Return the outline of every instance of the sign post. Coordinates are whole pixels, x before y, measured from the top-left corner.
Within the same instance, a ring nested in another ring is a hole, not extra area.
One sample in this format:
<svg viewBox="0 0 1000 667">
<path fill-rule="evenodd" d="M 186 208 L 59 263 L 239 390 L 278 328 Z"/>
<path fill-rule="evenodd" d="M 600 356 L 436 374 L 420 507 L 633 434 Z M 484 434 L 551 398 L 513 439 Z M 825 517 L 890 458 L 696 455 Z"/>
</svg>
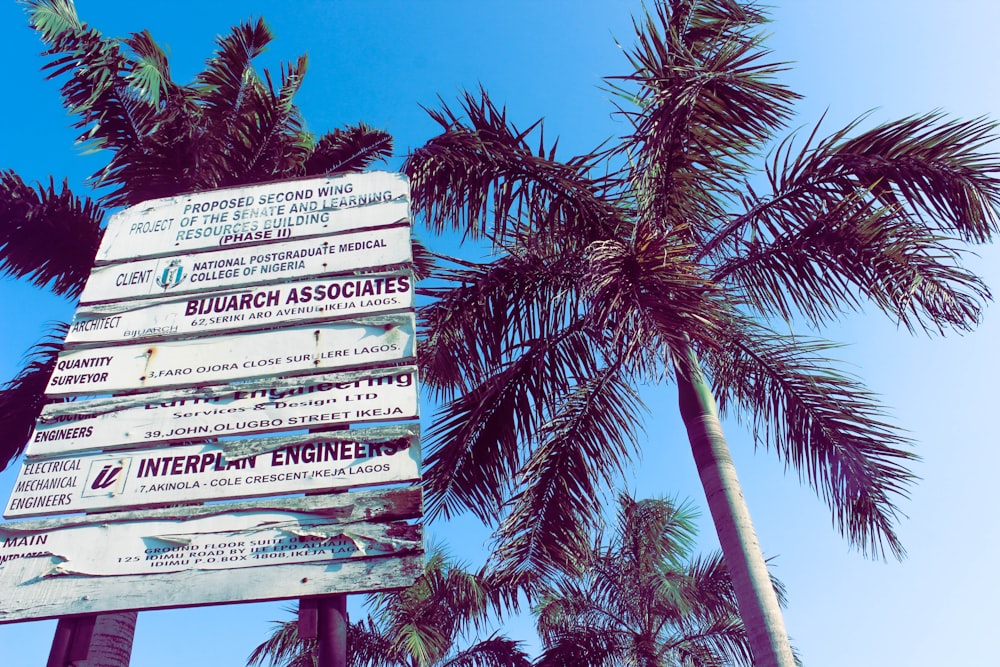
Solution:
<svg viewBox="0 0 1000 667">
<path fill-rule="evenodd" d="M 60 618 L 48 665 L 62 667 L 86 657 L 94 619 L 141 610 L 300 597 L 303 629 L 318 634 L 320 665 L 346 665 L 346 594 L 409 586 L 423 570 L 422 512 L 419 433 L 413 421 L 418 415 L 414 305 L 407 180 L 399 174 L 373 172 L 200 192 L 141 203 L 112 216 L 45 396 L 56 400 L 45 407 L 32 432 L 23 465 L 3 516 L 20 520 L 0 525 L 0 622 Z"/>
<path fill-rule="evenodd" d="M 328 596 L 320 599 L 318 603 L 318 667 L 347 667 L 347 630 L 349 623 L 347 608 L 347 596 L 341 594 Z"/>
</svg>

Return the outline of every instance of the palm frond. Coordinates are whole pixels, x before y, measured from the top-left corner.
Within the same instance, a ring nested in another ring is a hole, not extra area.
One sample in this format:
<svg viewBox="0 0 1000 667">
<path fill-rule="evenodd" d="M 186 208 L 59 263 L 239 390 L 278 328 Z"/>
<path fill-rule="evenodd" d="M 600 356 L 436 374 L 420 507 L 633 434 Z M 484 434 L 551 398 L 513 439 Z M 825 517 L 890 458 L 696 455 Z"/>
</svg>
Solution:
<svg viewBox="0 0 1000 667">
<path fill-rule="evenodd" d="M 469 510 L 486 523 L 494 522 L 512 487 L 515 476 L 520 469 L 525 445 L 544 423 L 555 405 L 581 379 L 597 373 L 590 338 L 578 325 L 544 339 L 525 342 L 518 357 L 484 382 L 443 406 L 427 436 L 428 441 L 424 479 L 425 498 L 429 516 L 452 516 Z"/>
<path fill-rule="evenodd" d="M 64 324 L 56 324 L 47 336 L 30 350 L 25 363 L 16 376 L 0 389 L 0 470 L 4 469 L 25 450 L 36 421 L 45 403 L 44 392 L 55 366 L 68 326 Z"/>
<path fill-rule="evenodd" d="M 478 99 L 469 92 L 463 96 L 462 107 L 466 120 L 445 105 L 442 110 L 428 112 L 446 130 L 410 154 L 403 167 L 411 182 L 411 205 L 414 212 L 425 216 L 434 231 L 457 230 L 473 239 L 503 237 L 512 221 L 521 220 L 530 206 L 546 210 L 546 216 L 534 218 L 536 223 L 553 229 L 573 227 L 574 234 L 596 239 L 621 225 L 621 213 L 606 196 L 618 182 L 612 178 L 592 179 L 588 174 L 604 153 L 596 152 L 562 162 L 555 160 L 555 145 L 545 147 L 540 121 L 522 132 L 509 123 L 505 109 L 496 106 L 482 90 Z M 536 152 L 528 143 L 529 136 L 537 127 L 540 133 L 539 148 Z"/>
<path fill-rule="evenodd" d="M 240 137 L 242 144 L 239 148 L 246 159 L 238 178 L 244 182 L 259 182 L 302 175 L 302 167 L 312 143 L 311 137 L 305 132 L 300 111 L 294 103 L 294 97 L 300 88 L 307 69 L 308 58 L 303 55 L 294 63 L 283 63 L 281 69 L 281 81 L 279 89 L 275 92 L 269 71 L 264 70 L 266 85 L 261 88 L 253 113 L 242 113 L 238 120 Z"/>
<path fill-rule="evenodd" d="M 204 175 L 196 155 L 200 137 L 199 112 L 195 102 L 196 93 L 192 88 L 178 85 L 172 80 L 166 55 L 147 30 L 120 40 L 130 68 L 124 79 L 127 83 L 125 105 L 137 106 L 133 116 L 141 120 L 140 135 L 130 136 L 127 125 L 119 123 L 118 140 L 104 140 L 100 147 L 112 150 L 107 165 L 94 176 L 97 186 L 110 188 L 101 201 L 109 206 L 128 206 L 153 198 L 165 197 L 204 188 L 205 184 L 196 174 Z M 208 186 L 215 185 L 215 178 L 208 178 Z"/>
<path fill-rule="evenodd" d="M 554 634 L 534 663 L 536 667 L 566 667 L 570 665 L 586 665 L 590 667 L 617 667 L 624 664 L 633 664 L 622 660 L 622 656 L 628 654 L 630 645 L 624 632 L 611 630 L 603 631 L 588 627 L 580 629 L 570 629 Z"/>
<path fill-rule="evenodd" d="M 521 642 L 500 636 L 493 635 L 449 656 L 440 662 L 440 667 L 529 667 L 533 664 L 521 646 Z"/>
<path fill-rule="evenodd" d="M 73 2 L 65 0 L 25 0 L 30 23 L 40 34 L 43 41 L 50 43 L 56 40 L 59 36 L 81 30 L 83 26 L 76 12 Z"/>
<path fill-rule="evenodd" d="M 459 391 L 465 391 L 497 371 L 523 351 L 528 342 L 554 336 L 575 318 L 579 308 L 579 294 L 575 286 L 581 263 L 578 255 L 551 248 L 536 249 L 528 244 L 516 254 L 505 256 L 484 265 L 450 259 L 450 265 L 439 269 L 431 278 L 435 286 L 422 288 L 420 292 L 435 299 L 419 310 L 421 337 L 420 357 L 425 386 L 435 391 L 439 398 L 451 398 Z"/>
<path fill-rule="evenodd" d="M 675 568 L 688 558 L 694 546 L 696 536 L 695 521 L 697 514 L 691 504 L 665 499 L 645 499 L 637 501 L 624 494 L 619 494 L 615 543 L 628 558 L 630 569 L 634 575 L 648 573 L 648 564 L 667 565 Z"/>
<path fill-rule="evenodd" d="M 703 233 L 725 214 L 724 202 L 732 193 L 732 182 L 750 169 L 748 160 L 790 116 L 790 103 L 799 97 L 772 78 L 784 69 L 783 65 L 759 62 L 768 55 L 757 32 L 766 18 L 752 6 L 726 0 L 711 2 L 683 3 L 659 3 L 643 17 L 635 20 L 636 46 L 626 54 L 635 72 L 625 76 L 608 78 L 613 90 L 636 107 L 637 111 L 622 111 L 635 128 L 620 146 L 636 164 L 630 175 L 642 217 L 667 228 L 683 223 L 689 232 Z"/>
<path fill-rule="evenodd" d="M 150 32 L 145 30 L 122 40 L 134 56 L 134 61 L 132 69 L 127 78 L 131 88 L 135 89 L 140 98 L 148 100 L 153 107 L 160 107 L 174 85 L 170 76 L 169 64 L 165 53 L 161 47 L 155 43 Z"/>
<path fill-rule="evenodd" d="M 202 151 L 206 151 L 205 129 L 201 125 L 201 112 L 198 107 L 195 91 L 189 87 L 169 84 L 154 118 L 155 128 L 141 145 L 115 151 L 98 177 L 101 185 L 111 189 L 100 198 L 107 207 L 130 206 L 152 199 L 167 197 L 216 187 L 220 181 L 215 160 L 205 157 Z"/>
<path fill-rule="evenodd" d="M 905 210 L 931 229 L 937 229 L 966 241 L 981 243 L 991 240 L 1000 228 L 1000 185 L 995 176 L 1000 170 L 1000 160 L 983 152 L 983 148 L 997 139 L 996 123 L 983 118 L 967 121 L 949 120 L 940 112 L 932 112 L 881 125 L 850 139 L 837 132 L 837 143 L 824 142 L 810 156 L 803 166 L 821 178 L 839 176 L 849 185 L 870 191 L 882 206 Z"/>
<path fill-rule="evenodd" d="M 240 117 L 258 94 L 262 84 L 253 66 L 253 60 L 264 52 L 274 37 L 272 32 L 263 19 L 241 23 L 233 28 L 230 33 L 219 38 L 217 51 L 207 62 L 204 70 L 197 76 L 195 85 L 200 89 L 200 100 L 214 126 L 224 131 L 227 124 Z"/>
<path fill-rule="evenodd" d="M 268 72 L 262 79 L 254 67 L 253 60 L 264 52 L 275 36 L 263 19 L 249 20 L 234 27 L 230 33 L 218 39 L 216 53 L 207 61 L 205 69 L 197 76 L 194 86 L 198 93 L 198 102 L 203 114 L 203 146 L 200 151 L 204 157 L 203 169 L 218 178 L 213 187 L 272 180 L 278 176 L 301 176 L 297 170 L 289 171 L 288 157 L 293 154 L 303 159 L 307 151 L 308 140 L 301 128 L 301 120 L 291 100 L 300 85 L 306 68 L 304 55 L 296 64 L 282 65 L 281 90 L 275 92 Z"/>
<path fill-rule="evenodd" d="M 560 409 L 538 431 L 538 443 L 519 475 L 523 489 L 510 501 L 509 513 L 497 532 L 497 546 L 492 559 L 499 569 L 543 578 L 555 576 L 559 572 L 572 572 L 580 566 L 589 547 L 589 534 L 598 525 L 603 507 L 601 500 L 601 486 L 612 486 L 620 477 L 637 450 L 636 432 L 639 428 L 639 415 L 643 407 L 636 393 L 627 385 L 616 368 L 601 370 L 580 383 L 560 404 Z"/>
<path fill-rule="evenodd" d="M 827 342 L 784 336 L 753 326 L 745 326 L 729 340 L 729 350 L 724 356 L 706 355 L 720 409 L 732 411 L 738 418 L 746 414 L 759 443 L 772 450 L 830 505 L 838 528 L 860 551 L 884 556 L 886 549 L 897 558 L 905 553 L 894 528 L 899 515 L 895 501 L 906 496 L 916 477 L 907 467 L 918 458 L 905 448 L 910 441 L 885 420 L 884 408 L 857 380 L 833 369 L 824 354 L 833 346 Z"/>
<path fill-rule="evenodd" d="M 897 209 L 873 208 L 867 191 L 859 191 L 826 207 L 812 208 L 809 202 L 800 202 L 796 211 L 768 210 L 780 217 L 764 216 L 746 226 L 751 238 L 717 267 L 713 279 L 733 285 L 750 306 L 767 317 L 777 316 L 789 322 L 799 314 L 818 327 L 870 302 L 910 330 L 944 331 L 946 327 L 969 331 L 979 321 L 982 308 L 990 298 L 990 291 L 979 278 L 961 266 L 963 255 L 947 237 L 934 234 Z"/>
<path fill-rule="evenodd" d="M 607 324 L 615 358 L 631 361 L 641 358 L 648 349 L 667 350 L 677 348 L 690 337 L 710 346 L 720 337 L 719 315 L 726 307 L 718 288 L 704 276 L 704 270 L 690 259 L 690 247 L 681 238 L 654 232 L 643 226 L 633 241 L 608 240 L 591 243 L 585 255 L 586 267 L 581 279 L 583 290 L 590 303 L 592 319 Z"/>
<path fill-rule="evenodd" d="M 388 133 L 361 122 L 355 125 L 335 130 L 322 136 L 311 149 L 304 161 L 306 175 L 346 173 L 363 170 L 376 161 L 388 159 L 392 155 L 393 143 L 392 137 Z"/>
<path fill-rule="evenodd" d="M 25 184 L 18 175 L 10 171 L 0 170 L 0 274 L 26 279 L 40 287 L 48 287 L 58 295 L 75 296 L 79 294 L 87 279 L 103 233 L 101 226 L 103 212 L 94 201 L 74 196 L 64 180 L 61 190 L 57 191 L 53 180 L 45 187 L 40 185 L 34 189 Z"/>
<path fill-rule="evenodd" d="M 78 117 L 73 126 L 84 130 L 79 139 L 93 150 L 110 149 L 115 151 L 141 148 L 150 132 L 155 128 L 154 118 L 160 92 L 167 85 L 163 79 L 165 59 L 146 34 L 139 34 L 128 40 L 104 38 L 100 32 L 78 21 L 72 2 L 58 0 L 51 2 L 29 2 L 29 20 L 49 46 L 45 54 L 51 58 L 43 67 L 50 79 L 66 77 L 61 89 L 65 107 Z M 133 46 L 140 48 L 139 62 L 124 47 Z M 157 85 L 153 90 L 149 86 L 152 71 L 157 73 Z M 100 180 L 100 172 L 94 176 Z"/>
<path fill-rule="evenodd" d="M 395 653 L 390 639 L 370 616 L 357 623 L 352 623 L 348 628 L 347 647 L 348 653 L 347 664 L 353 667 L 396 667 L 404 662 Z"/>
<path fill-rule="evenodd" d="M 493 576 L 484 570 L 470 572 L 439 549 L 434 549 L 429 555 L 423 572 L 411 586 L 397 591 L 374 594 L 369 598 L 380 632 L 389 642 L 389 654 L 397 657 L 408 656 L 417 664 L 426 665 L 438 663 L 451 654 L 458 639 L 470 630 L 478 631 L 484 628 L 490 613 L 502 613 L 513 592 L 502 588 L 507 584 L 505 575 Z"/>
<path fill-rule="evenodd" d="M 298 634 L 297 620 L 277 621 L 272 622 L 275 627 L 266 640 L 253 649 L 247 661 L 247 667 L 263 666 L 276 667 L 315 667 L 317 663 L 317 639 L 301 639 Z M 293 608 L 286 611 L 297 613 L 297 608 Z"/>
</svg>

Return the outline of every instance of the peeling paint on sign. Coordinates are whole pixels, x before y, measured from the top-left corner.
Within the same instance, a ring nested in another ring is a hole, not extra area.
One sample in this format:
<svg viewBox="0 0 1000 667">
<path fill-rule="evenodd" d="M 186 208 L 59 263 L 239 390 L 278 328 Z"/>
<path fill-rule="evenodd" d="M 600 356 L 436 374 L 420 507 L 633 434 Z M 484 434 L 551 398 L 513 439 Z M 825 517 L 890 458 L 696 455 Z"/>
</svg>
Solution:
<svg viewBox="0 0 1000 667">
<path fill-rule="evenodd" d="M 160 510 L 0 525 L 0 622 L 47 618 L 63 615 L 271 599 L 282 599 L 339 592 L 362 592 L 409 585 L 421 572 L 422 529 L 400 520 L 419 515 L 419 489 L 401 489 L 202 507 L 177 507 Z M 252 569 L 267 566 L 267 576 L 252 576 Z"/>
<path fill-rule="evenodd" d="M 70 350 L 60 353 L 46 391 L 48 396 L 96 395 L 117 392 L 207 384 L 283 374 L 303 374 L 338 368 L 360 367 L 412 358 L 415 352 L 414 317 L 410 312 L 393 315 L 384 315 L 266 331 L 159 343 Z"/>
<path fill-rule="evenodd" d="M 172 255 L 200 250 L 263 244 L 326 235 L 337 232 L 367 228 L 386 224 L 385 205 L 409 200 L 409 189 L 407 179 L 398 173 L 367 172 L 346 175 L 271 183 L 195 193 L 148 201 L 128 208 L 111 217 L 96 257 L 97 264 L 136 258 Z"/>
<path fill-rule="evenodd" d="M 269 378 L 225 385 L 51 404 L 44 407 L 25 451 L 29 458 L 98 449 L 110 449 L 166 442 L 191 442 L 217 437 L 310 429 L 342 424 L 380 422 L 414 418 L 418 416 L 417 370 L 412 366 L 313 375 L 295 378 Z"/>
</svg>

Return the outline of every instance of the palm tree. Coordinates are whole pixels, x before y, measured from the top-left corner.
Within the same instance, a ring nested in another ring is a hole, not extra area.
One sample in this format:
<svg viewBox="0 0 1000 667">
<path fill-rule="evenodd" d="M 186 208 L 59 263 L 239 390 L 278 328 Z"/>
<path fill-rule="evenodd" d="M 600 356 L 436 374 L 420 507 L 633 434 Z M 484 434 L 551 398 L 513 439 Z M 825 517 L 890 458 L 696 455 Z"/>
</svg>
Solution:
<svg viewBox="0 0 1000 667">
<path fill-rule="evenodd" d="M 72 299 L 81 292 L 99 245 L 104 215 L 112 208 L 181 193 L 295 177 L 356 171 L 391 154 L 390 135 L 361 123 L 315 137 L 307 131 L 294 99 L 308 67 L 305 56 L 282 66 L 277 84 L 266 70 L 260 75 L 252 63 L 274 38 L 263 19 L 246 21 L 218 40 L 216 51 L 190 85 L 173 82 L 166 56 L 147 30 L 122 38 L 107 38 L 80 20 L 71 0 L 25 0 L 29 21 L 46 45 L 48 78 L 62 79 L 62 100 L 81 132 L 79 141 L 108 157 L 106 165 L 91 177 L 92 197 L 73 195 L 66 183 L 30 186 L 12 171 L 0 170 L 0 274 L 25 279 Z M 52 336 L 36 347 L 17 376 L 0 388 L 0 468 L 10 464 L 23 450 L 44 401 L 43 392 L 53 368 L 64 330 L 57 327 Z M 135 614 L 115 615 L 117 627 L 134 626 Z M 130 632 L 103 636 L 130 645 Z"/>
<path fill-rule="evenodd" d="M 648 667 L 727 665 L 751 665 L 749 644 L 739 613 L 732 584 L 720 553 L 697 558 L 692 552 L 696 536 L 693 522 L 696 515 L 691 506 L 664 499 L 637 500 L 621 494 L 616 524 L 610 535 L 599 535 L 577 574 L 558 576 L 552 583 L 544 582 L 540 601 L 534 609 L 545 651 L 534 664 L 538 667 L 625 665 Z M 781 599 L 780 584 L 774 583 Z"/>
<path fill-rule="evenodd" d="M 639 383 L 676 381 L 681 415 L 758 665 L 792 665 L 793 659 L 781 615 L 721 428 L 720 411 L 744 420 L 759 443 L 807 482 L 830 507 L 836 527 L 864 554 L 903 556 L 896 532 L 897 506 L 914 481 L 909 442 L 859 380 L 836 369 L 828 341 L 787 332 L 803 324 L 812 331 L 865 307 L 877 309 L 911 331 L 937 333 L 974 328 L 990 292 L 962 263 L 966 245 L 990 241 L 998 230 L 999 159 L 983 149 L 996 135 L 986 119 L 958 122 L 935 112 L 870 127 L 864 117 L 822 139 L 819 129 L 779 140 L 798 96 L 775 79 L 785 65 L 768 61 L 761 29 L 767 18 L 758 6 L 731 0 L 661 0 L 636 21 L 626 75 L 608 79 L 630 131 L 589 154 L 558 160 L 539 123 L 523 130 L 513 126 L 485 91 L 465 95 L 456 111 L 446 106 L 431 112 L 443 131 L 409 156 L 404 168 L 411 180 L 412 207 L 434 231 L 456 230 L 493 250 L 490 262 L 454 261 L 423 291 L 434 300 L 421 311 L 423 380 L 444 403 L 430 434 L 424 475 L 429 517 L 471 512 L 497 529 L 495 560 L 529 587 L 535 577 L 577 567 L 602 510 L 601 489 L 613 484 L 639 450 Z"/>
<path fill-rule="evenodd" d="M 424 571 L 411 586 L 396 592 L 374 594 L 368 599 L 375 616 L 349 626 L 347 636 L 347 664 L 353 667 L 528 667 L 530 663 L 518 642 L 493 634 L 459 649 L 459 640 L 471 630 L 478 632 L 486 626 L 490 614 L 516 605 L 498 578 L 482 570 L 473 574 L 448 559 L 440 550 L 429 556 Z M 317 640 L 299 639 L 296 620 L 276 622 L 271 636 L 253 650 L 248 660 L 248 667 L 267 664 L 273 667 L 311 667 L 316 664 Z"/>
<path fill-rule="evenodd" d="M 166 56 L 147 30 L 122 38 L 108 38 L 79 19 L 71 0 L 26 0 L 29 21 L 46 45 L 48 78 L 63 79 L 61 90 L 64 106 L 74 116 L 80 142 L 108 157 L 106 164 L 90 178 L 94 197 L 74 196 L 66 182 L 31 187 L 12 171 L 0 171 L 0 274 L 25 279 L 69 298 L 80 295 L 101 239 L 103 217 L 113 208 L 176 194 L 297 177 L 357 171 L 392 154 L 391 136 L 361 123 L 316 136 L 307 131 L 294 99 L 307 71 L 306 56 L 282 65 L 277 83 L 268 71 L 258 73 L 253 63 L 274 38 L 263 19 L 246 21 L 218 39 L 217 49 L 190 85 L 173 82 Z M 0 394 L 0 463 L 7 464 L 21 453 L 41 405 L 41 394 L 58 346 L 47 340 Z"/>
</svg>

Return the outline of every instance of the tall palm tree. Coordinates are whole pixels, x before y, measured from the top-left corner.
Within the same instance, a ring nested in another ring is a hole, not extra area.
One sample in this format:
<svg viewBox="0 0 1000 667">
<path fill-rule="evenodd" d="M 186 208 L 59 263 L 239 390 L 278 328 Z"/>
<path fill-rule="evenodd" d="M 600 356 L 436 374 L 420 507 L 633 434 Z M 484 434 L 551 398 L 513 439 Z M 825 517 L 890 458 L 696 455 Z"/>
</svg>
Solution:
<svg viewBox="0 0 1000 667">
<path fill-rule="evenodd" d="M 700 557 L 693 555 L 695 513 L 690 505 L 663 499 L 636 500 L 624 494 L 619 499 L 618 519 L 609 535 L 598 535 L 580 571 L 544 583 L 540 601 L 534 608 L 544 651 L 535 663 L 537 667 L 632 665 L 639 667 L 693 667 L 751 664 L 749 643 L 738 610 L 731 580 L 720 553 Z"/>
<path fill-rule="evenodd" d="M 436 231 L 455 230 L 493 250 L 490 262 L 457 261 L 441 272 L 421 315 L 423 380 L 444 403 L 430 434 L 425 477 L 429 516 L 470 512 L 497 528 L 495 558 L 530 587 L 533 576 L 577 568 L 602 509 L 600 490 L 614 482 L 639 450 L 639 383 L 673 381 L 678 386 L 679 408 L 758 665 L 791 665 L 794 658 L 722 430 L 719 412 L 729 412 L 749 425 L 757 442 L 791 468 L 830 506 L 837 528 L 865 554 L 903 556 L 896 530 L 899 502 L 914 481 L 908 438 L 885 418 L 883 407 L 859 380 L 838 370 L 827 341 L 787 332 L 795 325 L 816 331 L 847 313 L 873 307 L 911 331 L 969 330 L 977 324 L 989 290 L 962 265 L 966 245 L 990 241 L 998 231 L 999 160 L 983 148 L 996 137 L 992 121 L 958 121 L 933 112 L 868 128 L 864 117 L 822 139 L 818 129 L 780 139 L 798 96 L 775 79 L 785 65 L 770 62 L 761 31 L 767 17 L 757 5 L 730 0 L 659 0 L 636 21 L 627 74 L 607 80 L 630 127 L 628 134 L 586 155 L 557 160 L 555 143 L 547 143 L 540 123 L 519 130 L 485 92 L 465 94 L 459 108 L 431 111 L 443 131 L 407 158 L 413 209 Z"/>
<path fill-rule="evenodd" d="M 491 614 L 515 605 L 500 579 L 483 570 L 472 573 L 448 559 L 442 552 L 436 551 L 427 560 L 424 571 L 410 587 L 394 592 L 372 594 L 367 601 L 375 614 L 358 623 L 350 623 L 347 635 L 347 664 L 353 667 L 528 667 L 530 662 L 518 642 L 494 634 L 460 649 L 461 638 L 469 632 L 479 632 L 485 628 Z M 248 667 L 265 664 L 274 667 L 311 667 L 316 664 L 317 641 L 299 638 L 295 620 L 277 622 L 271 636 L 255 648 L 248 659 Z"/>
<path fill-rule="evenodd" d="M 246 21 L 218 40 L 216 51 L 190 85 L 173 82 L 165 54 L 147 30 L 122 38 L 108 38 L 81 21 L 71 0 L 25 0 L 29 21 L 46 45 L 48 78 L 61 79 L 63 104 L 74 117 L 82 143 L 108 157 L 105 165 L 89 179 L 94 194 L 86 198 L 72 194 L 66 181 L 31 187 L 12 171 L 0 169 L 0 275 L 23 278 L 71 299 L 80 295 L 100 242 L 103 218 L 112 208 L 181 193 L 295 177 L 355 171 L 391 154 L 391 136 L 361 123 L 316 136 L 307 131 L 294 99 L 308 67 L 305 55 L 282 66 L 277 84 L 266 70 L 260 75 L 252 63 L 274 38 L 263 19 Z M 21 454 L 44 402 L 43 392 L 54 366 L 64 329 L 58 326 L 50 337 L 35 347 L 19 374 L 0 388 L 0 470 Z M 114 631 L 96 634 L 91 653 L 128 656 L 135 613 L 103 615 L 99 628 L 110 623 Z"/>
</svg>

